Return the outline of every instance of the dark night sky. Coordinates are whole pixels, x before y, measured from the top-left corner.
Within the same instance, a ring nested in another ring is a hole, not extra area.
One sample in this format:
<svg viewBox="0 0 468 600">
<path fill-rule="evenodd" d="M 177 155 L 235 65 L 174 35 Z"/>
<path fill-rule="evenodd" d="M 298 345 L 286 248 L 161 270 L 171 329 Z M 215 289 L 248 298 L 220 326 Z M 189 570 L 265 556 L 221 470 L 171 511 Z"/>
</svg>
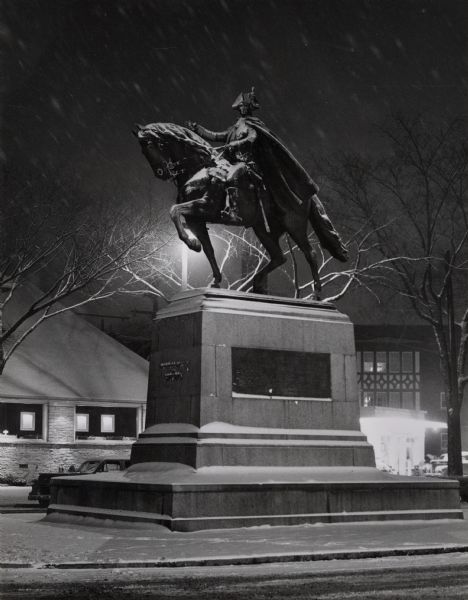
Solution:
<svg viewBox="0 0 468 600">
<path fill-rule="evenodd" d="M 315 157 L 342 149 L 373 153 L 384 151 L 375 126 L 394 111 L 420 111 L 434 119 L 452 118 L 465 112 L 468 85 L 467 62 L 468 1 L 462 0 L 21 0 L 0 0 L 0 68 L 1 148 L 5 157 L 5 173 L 13 167 L 21 183 L 42 173 L 52 180 L 55 173 L 80 179 L 83 194 L 98 194 L 107 189 L 129 202 L 149 194 L 167 210 L 175 197 L 175 189 L 154 179 L 131 132 L 133 123 L 197 121 L 213 129 L 225 129 L 236 117 L 230 106 L 239 92 L 255 86 L 262 109 L 257 113 L 284 141 L 307 167 Z M 320 183 L 320 173 L 311 173 Z"/>
<path fill-rule="evenodd" d="M 444 119 L 464 112 L 467 88 L 467 29 L 468 3 L 464 0 L 151 0 L 6 0 L 1 29 L 7 77 L 3 102 L 3 147 L 7 160 L 21 167 L 26 178 L 32 162 L 36 166 L 81 173 L 85 185 L 91 188 L 112 178 L 127 187 L 133 178 L 150 177 L 130 131 L 134 122 L 196 120 L 212 128 L 223 129 L 236 117 L 230 107 L 237 92 L 255 85 L 262 108 L 259 114 L 307 165 L 310 156 L 339 149 L 375 151 L 380 148 L 374 126 L 393 110 L 418 110 Z"/>
</svg>

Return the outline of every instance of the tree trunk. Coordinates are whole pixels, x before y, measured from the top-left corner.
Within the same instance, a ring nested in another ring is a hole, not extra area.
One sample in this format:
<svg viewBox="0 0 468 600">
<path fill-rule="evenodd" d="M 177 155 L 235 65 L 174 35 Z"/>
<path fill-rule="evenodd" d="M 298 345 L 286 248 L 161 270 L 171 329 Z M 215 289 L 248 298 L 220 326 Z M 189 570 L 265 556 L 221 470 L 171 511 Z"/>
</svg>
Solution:
<svg viewBox="0 0 468 600">
<path fill-rule="evenodd" d="M 446 299 L 448 342 L 448 369 L 447 376 L 449 394 L 449 398 L 447 403 L 448 449 L 448 475 L 463 475 L 463 470 L 462 463 L 461 426 L 460 421 L 461 403 L 458 392 L 457 354 L 457 349 L 454 300 L 453 293 L 451 263 L 452 259 L 450 252 L 446 252 L 445 259 L 447 264 L 446 285 Z"/>
<path fill-rule="evenodd" d="M 451 345 L 451 339 L 448 331 L 443 329 L 443 325 L 433 327 L 434 334 L 439 350 L 440 366 L 447 394 L 447 432 L 448 474 L 452 476 L 458 475 L 462 475 L 461 438 L 461 426 L 460 421 L 461 403 L 459 398 L 457 380 L 457 365 L 456 356 L 450 355 Z"/>
<path fill-rule="evenodd" d="M 0 375 L 4 374 L 3 373 L 4 368 L 5 364 L 5 355 L 3 341 L 0 341 Z M 3 339 L 3 330 L 4 323 L 3 316 L 4 308 L 3 299 L 0 303 L 0 334 L 2 337 L 1 339 Z"/>
<path fill-rule="evenodd" d="M 456 391 L 449 392 L 447 415 L 448 453 L 448 476 L 455 476 L 463 474 L 462 457 L 461 431 L 460 418 L 460 402 L 459 404 Z"/>
</svg>

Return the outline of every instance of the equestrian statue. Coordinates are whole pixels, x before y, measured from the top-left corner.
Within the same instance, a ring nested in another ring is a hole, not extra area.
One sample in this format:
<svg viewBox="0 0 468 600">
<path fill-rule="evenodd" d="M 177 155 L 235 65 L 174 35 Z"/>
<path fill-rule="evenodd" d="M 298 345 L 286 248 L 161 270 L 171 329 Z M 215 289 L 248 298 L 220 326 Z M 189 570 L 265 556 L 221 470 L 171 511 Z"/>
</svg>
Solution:
<svg viewBox="0 0 468 600">
<path fill-rule="evenodd" d="M 311 269 L 315 298 L 319 298 L 321 285 L 316 256 L 307 235 L 309 221 L 321 245 L 335 258 L 343 262 L 347 261 L 347 251 L 326 213 L 317 195 L 318 187 L 305 170 L 285 146 L 253 113 L 259 106 L 253 87 L 250 92 L 240 94 L 231 107 L 240 112 L 240 118 L 224 132 L 213 132 L 192 121 L 185 127 L 170 123 L 155 123 L 143 126 L 136 124 L 134 132 L 156 177 L 173 182 L 177 189 L 177 200 L 169 212 L 180 239 L 191 249 L 198 252 L 203 249 L 213 271 L 212 287 L 220 287 L 222 277 L 208 233 L 207 223 L 251 227 L 269 255 L 269 261 L 255 275 L 252 281 L 252 293 L 267 293 L 267 275 L 286 261 L 280 243 L 281 236 L 287 233 L 302 252 Z M 214 147 L 208 142 L 219 142 L 222 146 Z"/>
</svg>

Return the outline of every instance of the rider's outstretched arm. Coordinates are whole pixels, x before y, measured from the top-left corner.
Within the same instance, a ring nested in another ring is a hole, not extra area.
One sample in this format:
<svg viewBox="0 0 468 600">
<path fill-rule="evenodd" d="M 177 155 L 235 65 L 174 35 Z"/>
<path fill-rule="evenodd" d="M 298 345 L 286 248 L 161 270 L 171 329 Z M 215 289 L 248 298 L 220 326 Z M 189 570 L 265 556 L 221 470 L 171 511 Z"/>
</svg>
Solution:
<svg viewBox="0 0 468 600">
<path fill-rule="evenodd" d="M 249 145 L 253 145 L 256 141 L 258 136 L 257 135 L 256 130 L 249 126 L 248 130 L 247 135 L 238 140 L 233 141 L 228 144 L 232 149 L 245 147 Z"/>
<path fill-rule="evenodd" d="M 198 124 L 194 124 L 194 131 L 204 139 L 208 141 L 221 142 L 227 142 L 228 130 L 220 132 L 216 132 L 209 130 Z"/>
</svg>

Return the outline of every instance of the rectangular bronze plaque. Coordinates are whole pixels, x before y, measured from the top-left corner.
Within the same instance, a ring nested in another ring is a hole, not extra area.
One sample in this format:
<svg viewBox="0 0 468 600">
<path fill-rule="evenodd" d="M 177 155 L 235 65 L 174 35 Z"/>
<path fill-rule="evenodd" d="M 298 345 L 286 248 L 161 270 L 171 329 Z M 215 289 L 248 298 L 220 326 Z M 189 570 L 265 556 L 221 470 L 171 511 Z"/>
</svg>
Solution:
<svg viewBox="0 0 468 600">
<path fill-rule="evenodd" d="M 161 362 L 159 366 L 164 380 L 167 382 L 171 382 L 178 381 L 183 379 L 184 375 L 189 372 L 189 361 L 167 361 L 165 362 Z"/>
<path fill-rule="evenodd" d="M 232 389 L 234 393 L 253 395 L 316 398 L 331 398 L 330 355 L 325 353 L 313 353 L 290 351 L 232 347 Z"/>
</svg>

